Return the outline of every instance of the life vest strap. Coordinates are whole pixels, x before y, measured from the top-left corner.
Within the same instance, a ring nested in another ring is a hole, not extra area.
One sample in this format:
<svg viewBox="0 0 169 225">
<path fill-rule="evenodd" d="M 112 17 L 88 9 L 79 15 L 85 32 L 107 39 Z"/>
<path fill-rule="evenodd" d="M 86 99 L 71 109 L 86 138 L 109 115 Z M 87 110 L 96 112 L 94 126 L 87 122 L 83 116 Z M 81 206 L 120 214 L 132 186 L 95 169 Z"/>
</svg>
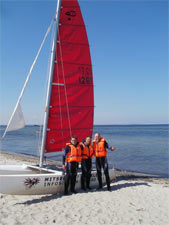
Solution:
<svg viewBox="0 0 169 225">
<path fill-rule="evenodd" d="M 67 157 L 81 157 L 81 155 L 67 155 Z"/>
</svg>

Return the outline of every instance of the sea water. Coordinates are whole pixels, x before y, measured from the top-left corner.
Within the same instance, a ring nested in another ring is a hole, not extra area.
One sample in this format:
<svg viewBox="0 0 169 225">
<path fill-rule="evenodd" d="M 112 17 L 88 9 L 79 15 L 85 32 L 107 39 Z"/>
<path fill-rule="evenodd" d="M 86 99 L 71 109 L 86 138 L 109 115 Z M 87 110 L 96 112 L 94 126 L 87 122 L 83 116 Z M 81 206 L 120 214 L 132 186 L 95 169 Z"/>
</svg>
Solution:
<svg viewBox="0 0 169 225">
<path fill-rule="evenodd" d="M 109 145 L 114 147 L 117 149 L 114 151 L 108 151 L 108 162 L 112 164 L 117 168 L 122 170 L 156 174 L 162 177 L 169 177 L 169 125 L 95 125 L 92 133 L 98 132 L 106 139 Z M 39 135 L 40 131 L 40 126 L 27 126 L 20 130 L 8 132 L 5 139 L 1 143 L 0 149 L 5 152 L 28 155 L 37 156 L 39 155 L 40 141 Z M 2 125 L 1 130 L 1 137 L 5 128 Z"/>
</svg>

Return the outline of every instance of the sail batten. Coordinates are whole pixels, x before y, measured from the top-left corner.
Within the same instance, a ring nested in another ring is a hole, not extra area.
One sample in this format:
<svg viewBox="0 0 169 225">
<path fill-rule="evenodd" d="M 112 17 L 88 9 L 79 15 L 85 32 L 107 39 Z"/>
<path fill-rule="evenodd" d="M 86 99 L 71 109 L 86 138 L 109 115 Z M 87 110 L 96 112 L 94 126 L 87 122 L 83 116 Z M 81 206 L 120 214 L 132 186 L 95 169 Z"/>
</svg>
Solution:
<svg viewBox="0 0 169 225">
<path fill-rule="evenodd" d="M 72 128 L 72 130 L 82 130 L 87 129 L 88 130 L 89 129 L 93 129 L 93 127 L 83 127 L 81 128 Z M 65 130 L 69 130 L 69 128 L 61 129 L 49 129 L 48 127 L 47 131 L 52 131 Z"/>
<path fill-rule="evenodd" d="M 91 59 L 88 40 L 85 26 L 77 0 L 65 1 L 67 0 L 62 0 L 61 3 L 60 16 L 57 36 L 55 60 L 53 73 L 52 88 L 51 92 L 49 114 L 48 118 L 45 151 L 46 154 L 54 152 L 61 151 L 70 140 L 71 135 L 76 135 L 79 141 L 87 136 L 92 136 L 94 107 L 93 84 L 93 80 Z"/>
<path fill-rule="evenodd" d="M 80 43 L 76 44 L 78 43 L 69 42 L 63 41 L 57 43 L 61 43 L 66 44 L 78 45 L 89 46 L 88 44 Z"/>
<path fill-rule="evenodd" d="M 72 62 L 62 61 L 58 61 L 58 63 L 71 64 L 77 65 L 90 66 L 88 67 L 92 66 L 91 67 L 93 66 L 91 64 L 81 63 Z"/>
</svg>

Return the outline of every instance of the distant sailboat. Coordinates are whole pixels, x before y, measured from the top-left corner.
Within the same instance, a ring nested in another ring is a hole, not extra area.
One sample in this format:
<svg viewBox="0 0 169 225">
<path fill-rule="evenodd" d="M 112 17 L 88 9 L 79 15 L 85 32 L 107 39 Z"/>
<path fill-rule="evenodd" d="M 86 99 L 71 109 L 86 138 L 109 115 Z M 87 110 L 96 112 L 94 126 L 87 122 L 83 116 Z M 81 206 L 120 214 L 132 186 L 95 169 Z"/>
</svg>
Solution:
<svg viewBox="0 0 169 225">
<path fill-rule="evenodd" d="M 61 167 L 50 168 L 43 165 L 44 157 L 51 157 L 64 149 L 66 143 L 69 142 L 72 135 L 77 136 L 79 140 L 87 136 L 92 136 L 93 125 L 94 107 L 93 80 L 91 58 L 86 30 L 77 0 L 72 0 L 68 1 L 64 0 L 58 0 L 56 14 L 53 21 L 55 28 L 55 33 L 52 44 L 48 86 L 44 119 L 40 158 L 40 166 L 30 166 L 26 165 L 20 166 L 12 166 L 0 165 L 0 192 L 8 194 L 49 194 L 63 192 L 64 182 L 64 177 Z M 4 137 L 7 131 L 22 128 L 25 124 L 20 102 L 31 73 L 38 56 L 51 27 L 50 25 L 32 66 L 29 73 L 24 86 L 13 113 L 10 119 L 3 137 Z M 97 186 L 96 170 L 92 170 L 91 186 Z M 80 180 L 81 172 L 79 172 L 77 178 L 77 187 L 80 187 Z M 110 169 L 110 174 L 111 180 L 114 176 L 114 170 Z M 105 178 L 102 179 L 105 183 Z"/>
</svg>

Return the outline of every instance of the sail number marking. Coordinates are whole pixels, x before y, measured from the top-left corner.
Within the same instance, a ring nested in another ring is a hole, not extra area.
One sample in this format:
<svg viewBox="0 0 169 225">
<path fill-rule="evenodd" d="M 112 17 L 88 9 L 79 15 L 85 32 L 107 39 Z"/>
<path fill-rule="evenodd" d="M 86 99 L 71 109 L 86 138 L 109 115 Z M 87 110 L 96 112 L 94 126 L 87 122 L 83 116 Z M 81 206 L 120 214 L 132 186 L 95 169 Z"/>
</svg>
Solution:
<svg viewBox="0 0 169 225">
<path fill-rule="evenodd" d="M 79 77 L 79 84 L 91 84 L 93 83 L 92 74 L 92 69 L 88 67 L 84 67 L 80 66 L 78 69 Z"/>
</svg>

